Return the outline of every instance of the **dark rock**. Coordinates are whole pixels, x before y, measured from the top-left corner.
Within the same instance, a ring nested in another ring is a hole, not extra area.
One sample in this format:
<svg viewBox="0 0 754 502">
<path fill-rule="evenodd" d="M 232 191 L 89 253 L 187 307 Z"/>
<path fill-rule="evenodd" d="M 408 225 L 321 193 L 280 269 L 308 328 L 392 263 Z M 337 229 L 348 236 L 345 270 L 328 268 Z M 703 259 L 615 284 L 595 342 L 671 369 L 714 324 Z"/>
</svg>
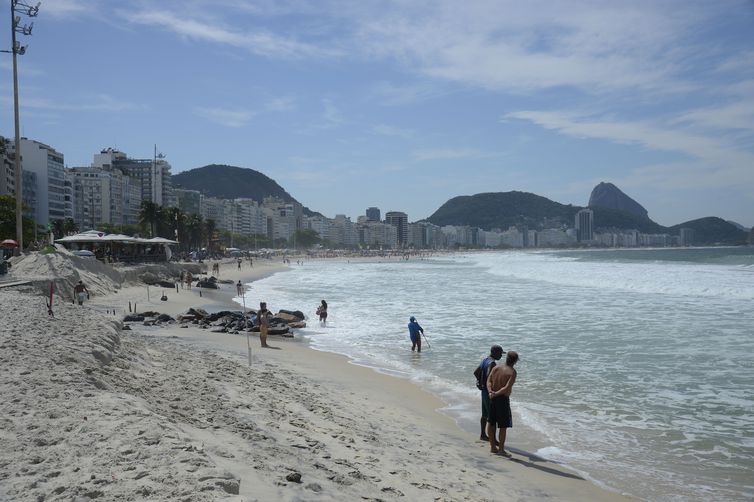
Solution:
<svg viewBox="0 0 754 502">
<path fill-rule="evenodd" d="M 301 474 L 297 472 L 292 472 L 286 476 L 286 480 L 291 482 L 300 483 L 301 483 Z"/>
<path fill-rule="evenodd" d="M 299 320 L 303 320 L 306 318 L 305 317 L 304 313 L 298 310 L 294 311 L 287 310 L 283 309 L 281 309 L 278 314 L 280 317 L 280 314 L 286 314 L 295 317 Z"/>
<path fill-rule="evenodd" d="M 161 314 L 157 317 L 157 321 L 163 322 L 167 322 L 174 321 L 176 320 L 169 315 L 167 314 Z"/>
<path fill-rule="evenodd" d="M 206 310 L 199 308 L 190 308 L 187 313 L 187 314 L 192 315 L 197 319 L 203 319 L 207 317 L 209 315 Z"/>
<path fill-rule="evenodd" d="M 240 490 L 240 481 L 236 479 L 225 479 L 223 480 L 219 480 L 215 482 L 215 486 L 216 485 L 222 488 L 225 492 L 229 494 L 238 495 Z"/>
<path fill-rule="evenodd" d="M 145 317 L 155 317 L 159 315 L 160 315 L 160 313 L 155 311 L 147 311 L 140 314 L 141 315 Z"/>
<path fill-rule="evenodd" d="M 143 315 L 133 314 L 128 314 L 130 315 L 126 315 L 123 319 L 124 322 L 140 322 L 144 321 L 145 317 Z"/>
<path fill-rule="evenodd" d="M 122 330 L 131 330 L 131 327 L 127 325 L 124 325 L 122 328 Z"/>
</svg>

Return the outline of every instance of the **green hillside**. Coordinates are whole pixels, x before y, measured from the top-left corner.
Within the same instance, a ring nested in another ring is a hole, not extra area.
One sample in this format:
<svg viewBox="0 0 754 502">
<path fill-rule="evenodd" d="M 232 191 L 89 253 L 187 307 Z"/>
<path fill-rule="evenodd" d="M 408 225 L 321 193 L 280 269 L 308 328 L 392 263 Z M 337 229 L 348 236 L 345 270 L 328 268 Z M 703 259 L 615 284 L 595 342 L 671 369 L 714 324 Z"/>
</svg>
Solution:
<svg viewBox="0 0 754 502">
<path fill-rule="evenodd" d="M 563 205 L 540 196 L 526 192 L 513 191 L 501 193 L 483 193 L 470 196 L 458 196 L 447 201 L 426 220 L 439 226 L 450 225 L 468 225 L 477 227 L 487 230 L 494 228 L 506 229 L 512 225 L 528 225 L 532 228 L 536 228 L 543 219 L 547 218 L 554 222 L 558 222 L 572 225 L 575 214 L 579 208 L 569 205 Z"/>
<path fill-rule="evenodd" d="M 669 233 L 675 235 L 679 234 L 681 228 L 692 228 L 695 232 L 694 245 L 707 245 L 720 244 L 735 245 L 746 244 L 747 238 L 747 233 L 734 225 L 718 217 L 705 217 L 680 224 L 669 228 Z"/>
<path fill-rule="evenodd" d="M 275 181 L 262 173 L 252 169 L 226 165 L 211 164 L 206 166 L 179 173 L 172 176 L 173 185 L 177 188 L 200 191 L 207 196 L 227 199 L 242 198 L 250 198 L 260 202 L 266 197 L 272 196 L 281 198 L 287 202 L 298 202 L 284 189 Z M 314 214 L 308 208 L 304 208 L 304 213 L 308 215 Z"/>
</svg>

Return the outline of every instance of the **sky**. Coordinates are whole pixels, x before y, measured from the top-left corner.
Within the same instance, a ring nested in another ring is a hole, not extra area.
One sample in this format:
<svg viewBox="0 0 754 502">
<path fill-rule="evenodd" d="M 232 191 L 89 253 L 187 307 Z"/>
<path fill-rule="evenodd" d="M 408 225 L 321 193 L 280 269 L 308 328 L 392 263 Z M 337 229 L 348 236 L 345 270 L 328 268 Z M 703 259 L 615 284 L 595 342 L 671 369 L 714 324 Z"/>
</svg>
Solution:
<svg viewBox="0 0 754 502">
<path fill-rule="evenodd" d="M 645 207 L 654 221 L 667 226 L 711 215 L 754 227 L 754 0 L 573 1 L 342 0 L 43 0 L 30 37 L 20 37 L 29 50 L 18 58 L 22 135 L 46 143 L 63 153 L 68 167 L 89 165 L 97 152 L 112 146 L 135 158 L 152 158 L 155 143 L 175 173 L 214 163 L 253 168 L 272 178 L 304 205 L 329 217 L 344 213 L 354 219 L 371 206 L 407 213 L 411 222 L 426 218 L 452 197 L 487 192 L 528 191 L 565 204 L 586 205 L 592 188 L 601 181 L 612 182 Z M 0 135 L 13 137 L 11 55 L 0 53 Z M 10 47 L 9 5 L 0 10 L 1 36 Z"/>
</svg>

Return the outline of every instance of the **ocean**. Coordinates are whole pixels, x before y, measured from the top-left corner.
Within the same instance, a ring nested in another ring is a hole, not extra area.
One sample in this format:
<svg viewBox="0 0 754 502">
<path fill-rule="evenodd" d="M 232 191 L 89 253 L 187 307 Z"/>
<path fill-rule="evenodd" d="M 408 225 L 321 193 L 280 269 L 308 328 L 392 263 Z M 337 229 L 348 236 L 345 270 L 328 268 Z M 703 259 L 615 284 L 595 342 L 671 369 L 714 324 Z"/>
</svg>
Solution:
<svg viewBox="0 0 754 502">
<path fill-rule="evenodd" d="M 408 260 L 388 259 L 378 263 L 310 260 L 286 272 L 251 284 L 246 305 L 267 301 L 271 309 L 305 310 L 309 327 L 298 331 L 315 349 L 343 354 L 355 362 L 411 381 L 441 397 L 447 405 L 442 411 L 475 435 L 479 433 L 479 396 L 472 372 L 494 343 L 519 353 L 518 380 L 513 391 L 514 428 L 508 433 L 508 445 L 564 464 L 601 486 L 647 500 L 752 500 L 754 492 L 754 248 L 694 248 L 690 249 L 478 252 Z M 406 324 L 413 314 L 425 329 L 426 340 L 421 354 L 411 352 Z M 328 323 L 323 328 L 314 316 L 321 298 L 328 302 Z"/>
</svg>

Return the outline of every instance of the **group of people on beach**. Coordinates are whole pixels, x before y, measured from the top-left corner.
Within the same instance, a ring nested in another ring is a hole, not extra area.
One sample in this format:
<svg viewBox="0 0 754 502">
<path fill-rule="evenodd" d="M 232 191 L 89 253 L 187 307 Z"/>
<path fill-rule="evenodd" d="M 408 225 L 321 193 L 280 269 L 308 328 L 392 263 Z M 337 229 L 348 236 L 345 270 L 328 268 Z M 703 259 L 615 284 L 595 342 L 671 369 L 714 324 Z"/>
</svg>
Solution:
<svg viewBox="0 0 754 502">
<path fill-rule="evenodd" d="M 480 422 L 481 431 L 480 440 L 489 441 L 491 452 L 510 458 L 511 454 L 504 449 L 507 432 L 507 429 L 512 427 L 512 416 L 510 404 L 510 395 L 517 376 L 514 366 L 519 360 L 518 352 L 512 351 L 505 352 L 500 345 L 493 345 L 490 350 L 490 354 L 482 360 L 474 372 L 477 379 L 477 386 L 481 392 L 482 414 Z M 506 354 L 505 362 L 503 365 L 496 364 Z M 496 438 L 496 430 L 500 432 Z"/>
<path fill-rule="evenodd" d="M 474 372 L 477 382 L 477 387 L 481 392 L 482 415 L 480 421 L 480 440 L 489 441 L 491 452 L 506 457 L 510 458 L 511 454 L 504 449 L 507 429 L 512 427 L 512 416 L 510 404 L 510 395 L 517 376 L 517 372 L 514 367 L 519 359 L 518 353 L 514 351 L 505 352 L 499 344 L 491 347 L 489 355 L 482 360 Z M 412 343 L 412 351 L 421 352 L 423 329 L 414 316 L 410 316 L 408 326 L 409 336 Z M 496 364 L 506 354 L 504 365 Z"/>
</svg>

